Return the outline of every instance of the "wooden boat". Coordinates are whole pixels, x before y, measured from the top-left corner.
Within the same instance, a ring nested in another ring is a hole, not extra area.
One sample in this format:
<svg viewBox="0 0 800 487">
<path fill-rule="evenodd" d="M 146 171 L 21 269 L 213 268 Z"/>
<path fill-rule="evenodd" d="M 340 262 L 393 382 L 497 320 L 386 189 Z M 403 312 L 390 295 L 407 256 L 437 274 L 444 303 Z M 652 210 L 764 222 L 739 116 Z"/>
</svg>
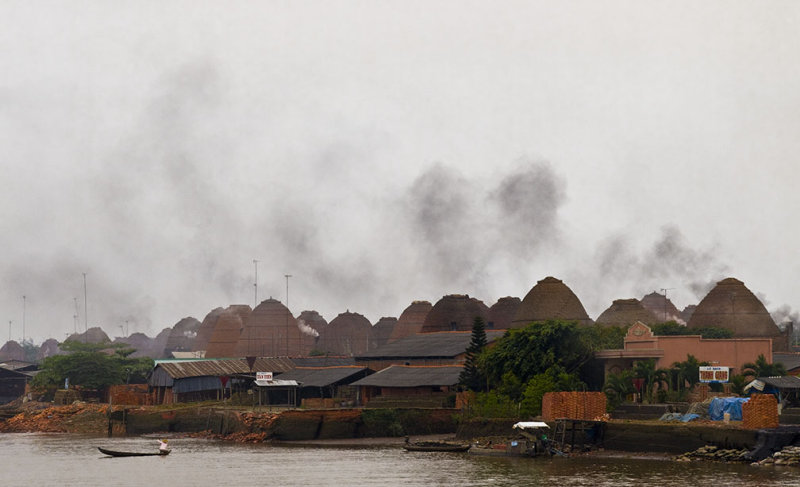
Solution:
<svg viewBox="0 0 800 487">
<path fill-rule="evenodd" d="M 461 444 L 436 441 L 425 441 L 423 442 L 406 442 L 403 446 L 404 449 L 408 451 L 425 452 L 464 452 L 470 449 L 470 444 Z"/>
<path fill-rule="evenodd" d="M 157 452 L 128 452 L 116 451 L 102 448 L 98 446 L 98 450 L 102 453 L 114 457 L 124 457 L 147 456 L 164 456 L 169 454 L 171 450 L 160 450 Z"/>
</svg>

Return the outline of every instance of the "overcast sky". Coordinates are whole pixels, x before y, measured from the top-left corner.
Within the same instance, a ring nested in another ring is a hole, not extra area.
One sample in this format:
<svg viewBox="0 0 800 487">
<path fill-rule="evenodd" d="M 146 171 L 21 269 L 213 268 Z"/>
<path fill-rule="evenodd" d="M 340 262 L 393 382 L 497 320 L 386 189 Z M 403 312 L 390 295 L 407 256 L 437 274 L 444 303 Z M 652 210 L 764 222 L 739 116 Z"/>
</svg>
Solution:
<svg viewBox="0 0 800 487">
<path fill-rule="evenodd" d="M 288 273 L 290 310 L 316 309 L 329 321 L 346 310 L 362 313 L 373 323 L 383 316 L 397 316 L 415 299 L 439 300 L 444 294 L 467 293 L 491 305 L 501 296 L 522 296 L 548 274 L 565 280 L 595 319 L 616 298 L 639 297 L 665 287 L 678 308 L 698 303 L 714 282 L 730 275 L 743 281 L 772 311 L 797 309 L 800 122 L 800 5 L 796 2 L 578 2 L 277 2 L 39 2 L 1 0 L 0 5 L 0 177 L 0 323 L 11 321 L 11 338 L 29 337 L 62 339 L 77 326 L 102 326 L 113 338 L 128 319 L 131 332 L 155 333 L 189 315 L 201 320 L 213 307 L 254 303 L 254 258 L 258 260 L 258 299 L 285 299 Z M 83 272 L 87 282 L 88 316 L 84 309 Z"/>
</svg>

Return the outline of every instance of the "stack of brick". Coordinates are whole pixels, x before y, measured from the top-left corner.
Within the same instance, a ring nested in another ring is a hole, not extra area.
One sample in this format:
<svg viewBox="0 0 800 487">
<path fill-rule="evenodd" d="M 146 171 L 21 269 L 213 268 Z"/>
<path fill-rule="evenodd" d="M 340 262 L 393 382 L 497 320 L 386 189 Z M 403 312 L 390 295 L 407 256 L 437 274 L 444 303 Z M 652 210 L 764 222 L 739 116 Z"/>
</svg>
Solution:
<svg viewBox="0 0 800 487">
<path fill-rule="evenodd" d="M 779 421 L 777 401 L 774 395 L 770 394 L 756 394 L 751 396 L 750 400 L 742 404 L 742 414 L 743 418 L 742 425 L 744 428 L 751 429 L 774 428 L 778 427 Z"/>
<path fill-rule="evenodd" d="M 153 403 L 151 397 L 148 393 L 148 386 L 145 384 L 134 384 L 130 385 L 114 385 L 109 388 L 109 398 L 111 403 L 115 405 L 148 405 Z"/>
<path fill-rule="evenodd" d="M 550 421 L 561 418 L 583 420 L 593 420 L 598 417 L 603 416 L 606 412 L 606 395 L 601 392 L 549 392 L 544 394 L 542 405 L 542 416 L 545 421 Z"/>
</svg>

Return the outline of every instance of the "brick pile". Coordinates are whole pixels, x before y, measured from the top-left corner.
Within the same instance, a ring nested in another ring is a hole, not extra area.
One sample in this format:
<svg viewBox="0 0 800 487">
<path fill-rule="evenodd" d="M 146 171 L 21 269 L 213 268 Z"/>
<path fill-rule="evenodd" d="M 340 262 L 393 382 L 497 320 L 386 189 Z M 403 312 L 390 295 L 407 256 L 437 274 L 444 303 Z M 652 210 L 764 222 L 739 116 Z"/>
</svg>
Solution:
<svg viewBox="0 0 800 487">
<path fill-rule="evenodd" d="M 779 421 L 777 401 L 774 395 L 768 394 L 756 394 L 751 396 L 750 400 L 742 404 L 742 413 L 743 417 L 742 426 L 747 429 L 751 429 L 774 428 L 778 427 Z"/>
<path fill-rule="evenodd" d="M 549 421 L 562 418 L 584 420 L 594 420 L 595 418 L 604 416 L 606 412 L 606 395 L 601 392 L 549 392 L 544 394 L 542 405 L 542 416 L 545 421 Z"/>
<path fill-rule="evenodd" d="M 110 386 L 109 393 L 111 403 L 115 405 L 148 405 L 152 404 L 152 398 L 148 391 L 148 386 L 145 384 L 134 384 L 130 385 L 118 385 Z"/>
</svg>

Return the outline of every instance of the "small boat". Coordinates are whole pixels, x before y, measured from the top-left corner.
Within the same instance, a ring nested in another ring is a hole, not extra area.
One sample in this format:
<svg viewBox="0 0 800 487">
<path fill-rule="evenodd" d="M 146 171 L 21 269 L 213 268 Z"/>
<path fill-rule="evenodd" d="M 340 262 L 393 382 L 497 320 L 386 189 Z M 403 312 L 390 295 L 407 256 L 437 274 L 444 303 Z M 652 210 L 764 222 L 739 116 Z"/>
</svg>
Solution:
<svg viewBox="0 0 800 487">
<path fill-rule="evenodd" d="M 102 453 L 114 457 L 124 457 L 147 456 L 164 456 L 169 454 L 171 450 L 160 450 L 157 452 L 128 452 L 116 451 L 102 448 L 98 446 L 98 450 Z"/>
<path fill-rule="evenodd" d="M 464 452 L 470 449 L 471 445 L 445 442 L 441 441 L 436 441 L 410 442 L 407 440 L 403 447 L 406 451 L 427 452 Z"/>
</svg>

